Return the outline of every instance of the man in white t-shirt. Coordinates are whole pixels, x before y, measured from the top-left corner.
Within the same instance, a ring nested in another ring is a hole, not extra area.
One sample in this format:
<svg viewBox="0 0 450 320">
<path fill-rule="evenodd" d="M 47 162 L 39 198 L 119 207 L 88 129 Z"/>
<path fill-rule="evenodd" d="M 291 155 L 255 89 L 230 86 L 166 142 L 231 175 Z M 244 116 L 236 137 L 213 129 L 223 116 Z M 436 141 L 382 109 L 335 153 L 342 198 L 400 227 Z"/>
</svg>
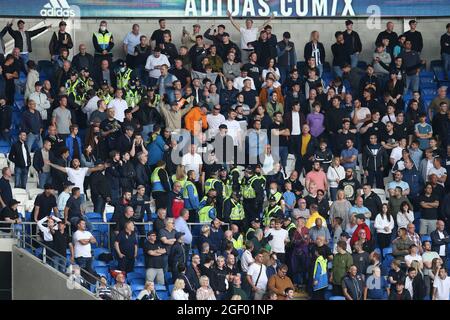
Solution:
<svg viewBox="0 0 450 320">
<path fill-rule="evenodd" d="M 231 23 L 241 35 L 240 46 L 242 51 L 242 62 L 244 63 L 248 62 L 248 56 L 251 51 L 253 51 L 253 48 L 248 46 L 248 43 L 252 42 L 257 40 L 259 32 L 263 30 L 265 26 L 269 24 L 273 20 L 274 16 L 273 13 L 268 20 L 264 22 L 264 24 L 258 28 L 253 26 L 253 20 L 248 17 L 245 21 L 245 28 L 240 26 L 233 18 L 231 12 L 227 10 L 227 15 L 229 18 Z"/>
<path fill-rule="evenodd" d="M 84 203 L 84 188 L 83 186 L 86 175 L 90 173 L 103 170 L 109 166 L 108 164 L 100 164 L 94 167 L 90 168 L 84 167 L 80 167 L 80 160 L 76 158 L 71 161 L 71 167 L 62 167 L 58 165 L 54 164 L 49 161 L 46 161 L 46 164 L 50 165 L 51 167 L 67 174 L 68 180 L 74 184 L 74 187 L 78 187 L 80 189 Z"/>
<path fill-rule="evenodd" d="M 219 105 L 215 105 L 212 111 L 212 113 L 208 114 L 207 115 L 207 119 L 209 135 L 210 137 L 214 137 L 219 131 L 219 126 L 224 123 L 226 119 L 225 118 L 220 112 L 221 110 L 221 106 Z"/>
<path fill-rule="evenodd" d="M 170 68 L 171 65 L 166 55 L 162 54 L 160 48 L 156 47 L 154 50 L 152 55 L 148 56 L 145 67 L 146 71 L 148 71 L 149 75 L 149 79 L 150 81 L 148 87 L 152 87 L 156 85 L 157 81 L 161 75 L 161 71 L 160 70 L 163 64 L 167 65 Z"/>
<path fill-rule="evenodd" d="M 266 266 L 262 263 L 263 259 L 263 255 L 259 252 L 255 257 L 255 261 L 250 266 L 247 273 L 247 280 L 251 288 L 251 291 L 254 296 L 254 300 L 262 300 L 267 288 L 268 279 L 266 272 Z"/>
<path fill-rule="evenodd" d="M 437 177 L 437 183 L 443 186 L 444 186 L 447 178 L 447 169 L 442 166 L 440 157 L 435 157 L 433 161 L 433 165 L 427 173 L 429 179 L 430 175 L 435 174 Z"/>
<path fill-rule="evenodd" d="M 196 181 L 199 181 L 199 177 L 201 176 L 203 163 L 202 158 L 196 151 L 196 146 L 195 144 L 191 144 L 190 148 L 190 152 L 182 156 L 181 164 L 185 166 L 185 171 L 187 172 L 192 169 L 195 173 Z"/>
<path fill-rule="evenodd" d="M 108 108 L 110 108 L 114 109 L 115 113 L 115 119 L 119 121 L 119 122 L 123 122 L 125 117 L 125 110 L 128 109 L 128 105 L 126 101 L 127 100 L 122 99 L 123 95 L 123 90 L 119 88 L 117 88 L 115 94 L 115 98 L 108 104 Z"/>
<path fill-rule="evenodd" d="M 237 113 L 234 109 L 230 109 L 229 112 L 229 116 L 227 120 L 222 124 L 226 125 L 228 130 L 227 134 L 233 138 L 234 146 L 239 146 L 239 143 L 241 139 L 242 131 L 241 127 L 239 123 L 236 119 L 237 115 Z"/>
<path fill-rule="evenodd" d="M 91 273 L 95 273 L 92 269 L 92 263 L 91 244 L 95 244 L 96 240 L 90 232 L 86 230 L 86 222 L 82 219 L 80 219 L 77 225 L 77 231 L 73 235 L 72 239 L 74 247 L 74 252 L 75 262 L 83 269 Z"/>
<path fill-rule="evenodd" d="M 255 261 L 252 255 L 251 251 L 253 251 L 254 247 L 254 245 L 252 241 L 248 240 L 245 243 L 245 250 L 242 255 L 241 258 L 241 268 L 244 273 L 248 272 L 249 268 Z"/>
<path fill-rule="evenodd" d="M 444 300 L 448 301 L 450 298 L 450 279 L 448 276 L 447 271 L 445 268 L 441 268 L 438 273 L 438 277 L 435 277 L 435 279 L 433 285 L 433 300 Z"/>
<path fill-rule="evenodd" d="M 279 260 L 283 263 L 285 263 L 285 246 L 289 241 L 289 237 L 287 229 L 282 229 L 282 224 L 281 220 L 277 218 L 275 221 L 275 228 L 268 229 L 265 233 L 265 237 L 271 235 L 273 239 L 268 242 L 271 247 L 272 251 L 276 253 Z"/>
</svg>

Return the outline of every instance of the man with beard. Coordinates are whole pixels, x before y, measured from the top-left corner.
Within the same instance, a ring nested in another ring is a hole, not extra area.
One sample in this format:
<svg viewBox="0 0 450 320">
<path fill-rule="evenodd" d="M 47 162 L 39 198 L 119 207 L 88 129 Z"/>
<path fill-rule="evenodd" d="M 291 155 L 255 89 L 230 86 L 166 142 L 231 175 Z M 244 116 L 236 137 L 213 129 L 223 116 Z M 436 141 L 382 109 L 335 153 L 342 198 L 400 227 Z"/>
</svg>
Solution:
<svg viewBox="0 0 450 320">
<path fill-rule="evenodd" d="M 352 168 L 347 168 L 345 171 L 345 178 L 339 182 L 338 189 L 340 189 L 344 190 L 345 195 L 346 199 L 354 205 L 355 201 L 357 195 L 359 195 L 362 187 L 361 186 L 360 182 L 354 177 L 354 173 Z"/>
</svg>

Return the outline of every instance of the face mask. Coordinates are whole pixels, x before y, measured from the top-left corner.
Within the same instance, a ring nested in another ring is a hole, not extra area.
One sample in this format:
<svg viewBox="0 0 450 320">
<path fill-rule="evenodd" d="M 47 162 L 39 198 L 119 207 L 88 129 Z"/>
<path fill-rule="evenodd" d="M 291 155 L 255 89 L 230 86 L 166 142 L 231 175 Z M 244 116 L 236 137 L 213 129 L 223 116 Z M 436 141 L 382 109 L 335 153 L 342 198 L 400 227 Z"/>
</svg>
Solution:
<svg viewBox="0 0 450 320">
<path fill-rule="evenodd" d="M 106 31 L 106 26 L 101 26 L 100 29 L 102 31 Z"/>
<path fill-rule="evenodd" d="M 122 72 L 123 72 L 127 69 L 125 67 L 121 67 L 120 70 Z"/>
<path fill-rule="evenodd" d="M 135 86 L 130 86 L 131 89 L 135 89 Z"/>
</svg>

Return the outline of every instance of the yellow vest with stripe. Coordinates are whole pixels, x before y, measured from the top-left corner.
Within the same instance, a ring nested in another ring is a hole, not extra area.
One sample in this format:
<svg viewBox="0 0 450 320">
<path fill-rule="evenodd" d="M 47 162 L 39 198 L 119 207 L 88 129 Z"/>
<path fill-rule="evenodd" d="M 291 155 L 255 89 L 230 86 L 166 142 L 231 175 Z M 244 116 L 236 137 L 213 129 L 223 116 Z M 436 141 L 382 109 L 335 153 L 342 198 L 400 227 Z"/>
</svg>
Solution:
<svg viewBox="0 0 450 320">
<path fill-rule="evenodd" d="M 85 79 L 85 80 L 81 77 L 78 78 L 78 79 L 82 85 L 85 89 L 85 93 L 86 92 L 91 89 L 92 89 L 92 88 L 89 83 L 89 82 L 93 80 L 90 78 Z"/>
<path fill-rule="evenodd" d="M 288 232 L 292 229 L 297 227 L 296 226 L 294 223 L 290 223 L 286 229 Z"/>
<path fill-rule="evenodd" d="M 215 178 L 210 178 L 206 180 L 204 189 L 204 193 L 207 194 L 209 190 L 214 188 L 214 184 L 217 182 L 219 182 L 219 180 Z"/>
<path fill-rule="evenodd" d="M 227 179 L 226 181 L 222 180 L 220 180 L 223 186 L 223 190 L 224 198 L 229 198 L 231 195 L 233 190 L 232 189 L 231 179 Z"/>
<path fill-rule="evenodd" d="M 243 249 L 244 245 L 243 235 L 241 233 L 238 238 L 239 239 L 234 239 L 234 236 L 232 239 L 233 247 L 237 250 Z"/>
<path fill-rule="evenodd" d="M 202 223 L 209 223 L 213 220 L 209 217 L 209 211 L 215 207 L 211 205 L 206 205 L 208 206 L 205 206 L 198 211 L 199 218 L 199 222 Z"/>
<path fill-rule="evenodd" d="M 141 99 L 141 95 L 138 90 L 132 91 L 133 90 L 128 90 L 126 93 L 125 101 L 126 101 L 129 107 L 133 108 L 137 106 L 140 103 Z"/>
<path fill-rule="evenodd" d="M 182 192 L 184 200 L 185 199 L 189 199 L 188 186 L 192 186 L 193 187 L 193 191 L 195 196 L 198 197 L 198 194 L 197 189 L 195 185 L 192 181 L 188 180 L 186 180 L 184 185 L 183 188 L 183 192 Z"/>
<path fill-rule="evenodd" d="M 75 97 L 76 93 L 76 87 L 77 87 L 79 83 L 79 79 L 78 78 L 75 80 L 76 81 L 72 83 L 70 79 L 66 81 L 66 82 L 65 86 L 67 90 L 66 91 L 67 95 L 73 94 Z"/>
<path fill-rule="evenodd" d="M 104 100 L 106 105 L 108 105 L 113 99 L 113 98 L 109 93 L 105 93 L 101 90 L 100 89 L 97 93 L 97 96 L 102 100 Z"/>
<path fill-rule="evenodd" d="M 278 192 L 277 192 L 272 196 L 274 196 L 277 203 L 277 205 L 280 201 L 282 197 L 282 193 Z"/>
<path fill-rule="evenodd" d="M 245 237 L 248 241 L 248 235 L 250 232 L 254 232 L 257 231 L 253 228 L 252 227 L 248 228 L 248 229 L 245 235 Z"/>
<path fill-rule="evenodd" d="M 256 181 L 259 177 L 255 175 L 253 175 L 246 183 L 245 180 L 244 180 L 241 186 L 243 198 L 246 199 L 252 199 L 256 198 L 256 192 L 252 185 L 254 181 Z"/>
<path fill-rule="evenodd" d="M 151 175 L 152 191 L 165 191 L 163 187 L 158 174 L 162 167 L 156 167 L 152 173 Z"/>
<path fill-rule="evenodd" d="M 127 68 L 125 72 L 118 72 L 117 75 L 117 88 L 122 89 L 126 88 L 131 78 L 132 69 Z"/>
<path fill-rule="evenodd" d="M 103 34 L 98 32 L 94 33 L 94 34 L 97 40 L 98 45 L 99 45 L 102 50 L 106 50 L 108 48 L 112 35 L 110 32 Z"/>
<path fill-rule="evenodd" d="M 229 218 L 233 221 L 242 221 L 245 217 L 245 215 L 243 207 L 241 203 L 240 202 L 236 202 L 235 200 L 230 198 L 230 199 L 232 206 L 231 213 Z"/>
<path fill-rule="evenodd" d="M 265 208 L 263 216 L 264 216 L 263 221 L 265 226 L 269 226 L 271 218 L 272 218 L 273 214 L 279 210 L 281 210 L 281 207 L 278 205 L 277 205 L 271 209 L 268 208 L 270 207 Z"/>
</svg>

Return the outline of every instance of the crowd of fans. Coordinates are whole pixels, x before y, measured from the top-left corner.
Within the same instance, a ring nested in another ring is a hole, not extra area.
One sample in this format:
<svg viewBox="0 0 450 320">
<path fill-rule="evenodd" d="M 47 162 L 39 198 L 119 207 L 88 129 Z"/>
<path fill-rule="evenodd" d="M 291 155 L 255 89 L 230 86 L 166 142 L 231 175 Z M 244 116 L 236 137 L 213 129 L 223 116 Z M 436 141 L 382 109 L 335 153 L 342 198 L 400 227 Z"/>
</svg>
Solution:
<svg viewBox="0 0 450 320">
<path fill-rule="evenodd" d="M 450 195 L 447 174 L 450 164 L 450 112 L 446 86 L 441 88 L 428 106 L 421 95 L 420 74 L 426 63 L 420 56 L 424 43 L 416 21 L 410 21 L 410 30 L 398 36 L 391 21 L 373 44 L 362 40 L 347 19 L 344 31 L 335 32 L 336 42 L 331 45 L 332 57 L 327 57 L 318 31 L 311 32 L 311 41 L 304 45 L 304 61 L 299 61 L 295 42 L 287 31 L 278 40 L 268 21 L 258 27 L 248 18 L 243 26 L 229 15 L 231 26 L 238 30 L 241 38 L 232 41 L 225 25 L 210 26 L 204 33 L 196 23 L 191 32 L 183 28 L 180 47 L 174 44 L 165 20 L 159 19 L 159 27 L 148 38 L 136 23 L 121 43 L 109 30 L 105 20 L 93 34 L 91 44 L 79 43 L 79 51 L 69 60 L 74 44 L 63 20 L 49 43 L 51 62 L 38 64 L 28 56 L 33 51 L 31 38 L 51 26 L 26 32 L 25 21 L 18 21 L 16 31 L 10 22 L 0 33 L 1 45 L 7 33 L 14 39 L 14 51 L 4 56 L 4 46 L 0 46 L 0 135 L 11 147 L 7 158 L 14 166 L 14 175 L 9 167 L 3 168 L 0 183 L 1 220 L 19 225 L 23 219 L 10 187 L 26 189 L 31 166 L 42 191 L 36 198 L 32 215 L 44 243 L 64 257 L 69 247 L 71 262 L 94 274 L 91 246 L 99 241 L 92 234 L 94 227 L 85 212 L 87 200 L 92 202 L 94 212 L 103 213 L 106 205 L 113 205 L 112 228 L 108 240 L 119 271 L 113 284 L 103 277 L 97 294 L 106 299 L 131 299 L 133 290 L 125 276 L 133 272 L 141 248 L 145 257 L 146 285 L 137 299 L 159 299 L 155 286 L 168 284 L 167 271 L 172 275 L 172 300 L 256 299 L 293 299 L 300 289 L 314 300 L 335 296 L 351 300 L 382 299 L 400 300 L 449 299 L 450 279 L 447 275 L 449 256 Z M 450 23 L 441 39 L 441 54 L 446 72 L 450 71 Z M 365 65 L 358 59 L 364 45 L 375 49 L 371 60 Z M 112 55 L 113 46 L 123 46 L 123 60 Z M 66 262 L 56 257 L 54 266 L 64 272 Z M 142 222 L 153 220 L 152 229 L 147 233 Z M 15 125 L 13 114 L 20 115 Z"/>
</svg>

